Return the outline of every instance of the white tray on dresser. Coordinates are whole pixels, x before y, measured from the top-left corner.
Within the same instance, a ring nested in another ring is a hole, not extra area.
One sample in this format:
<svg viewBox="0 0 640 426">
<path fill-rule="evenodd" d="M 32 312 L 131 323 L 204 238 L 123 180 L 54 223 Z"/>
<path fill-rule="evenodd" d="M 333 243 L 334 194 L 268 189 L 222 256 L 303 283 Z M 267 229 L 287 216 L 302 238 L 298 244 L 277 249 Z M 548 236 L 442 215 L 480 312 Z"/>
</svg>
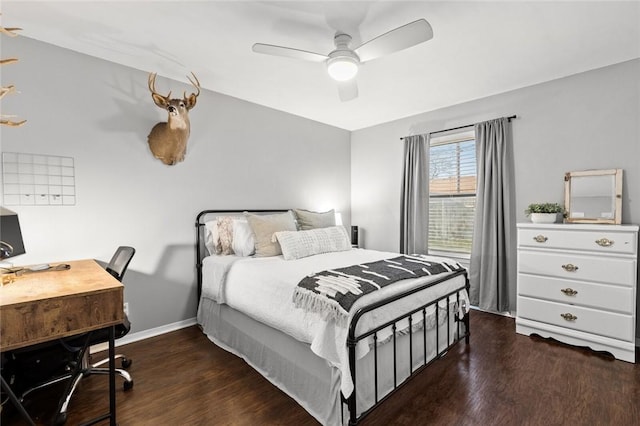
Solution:
<svg viewBox="0 0 640 426">
<path fill-rule="evenodd" d="M 594 350 L 609 352 L 618 359 L 630 362 L 635 362 L 638 227 L 633 225 L 533 224 L 523 223 L 518 225 L 518 263 L 516 332 L 525 335 L 535 334 L 545 337 L 551 337 L 569 344 L 589 347 Z"/>
</svg>

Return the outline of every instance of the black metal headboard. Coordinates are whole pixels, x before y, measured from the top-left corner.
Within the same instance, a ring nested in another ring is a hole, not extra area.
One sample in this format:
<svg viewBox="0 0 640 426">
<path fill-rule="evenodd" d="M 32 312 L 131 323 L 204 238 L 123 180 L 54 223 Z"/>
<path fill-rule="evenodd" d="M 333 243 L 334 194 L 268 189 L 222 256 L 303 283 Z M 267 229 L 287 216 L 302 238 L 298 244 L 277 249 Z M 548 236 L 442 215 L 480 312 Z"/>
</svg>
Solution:
<svg viewBox="0 0 640 426">
<path fill-rule="evenodd" d="M 197 290 L 198 304 L 200 299 L 202 288 L 202 262 L 205 257 L 209 255 L 205 246 L 205 223 L 217 216 L 234 215 L 241 215 L 245 212 L 260 214 L 283 213 L 289 211 L 289 209 L 272 209 L 268 210 L 264 209 L 252 209 L 227 210 L 206 210 L 202 211 L 197 215 L 195 224 L 196 230 L 196 259 L 197 281 Z"/>
</svg>

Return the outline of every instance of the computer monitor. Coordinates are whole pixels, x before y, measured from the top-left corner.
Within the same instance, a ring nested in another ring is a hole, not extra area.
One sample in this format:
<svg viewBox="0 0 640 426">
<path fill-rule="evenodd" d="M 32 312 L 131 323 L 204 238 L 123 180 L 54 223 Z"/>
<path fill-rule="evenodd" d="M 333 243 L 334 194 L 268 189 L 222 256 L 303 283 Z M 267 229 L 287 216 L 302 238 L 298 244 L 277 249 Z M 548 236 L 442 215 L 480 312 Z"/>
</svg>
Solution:
<svg viewBox="0 0 640 426">
<path fill-rule="evenodd" d="M 18 216 L 16 213 L 3 207 L 0 207 L 0 259 L 4 259 L 16 256 L 25 253 L 25 250 L 20 226 Z"/>
</svg>

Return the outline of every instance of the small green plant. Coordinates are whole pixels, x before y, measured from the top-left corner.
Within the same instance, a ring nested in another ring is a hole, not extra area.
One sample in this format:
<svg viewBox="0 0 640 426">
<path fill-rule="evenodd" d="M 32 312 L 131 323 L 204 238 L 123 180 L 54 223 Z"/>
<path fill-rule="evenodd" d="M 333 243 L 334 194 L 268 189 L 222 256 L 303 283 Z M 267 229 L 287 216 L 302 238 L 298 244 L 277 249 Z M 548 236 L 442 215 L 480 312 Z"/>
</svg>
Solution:
<svg viewBox="0 0 640 426">
<path fill-rule="evenodd" d="M 527 208 L 524 213 L 528 216 L 533 213 L 563 213 L 564 208 L 557 203 L 531 203 Z"/>
</svg>

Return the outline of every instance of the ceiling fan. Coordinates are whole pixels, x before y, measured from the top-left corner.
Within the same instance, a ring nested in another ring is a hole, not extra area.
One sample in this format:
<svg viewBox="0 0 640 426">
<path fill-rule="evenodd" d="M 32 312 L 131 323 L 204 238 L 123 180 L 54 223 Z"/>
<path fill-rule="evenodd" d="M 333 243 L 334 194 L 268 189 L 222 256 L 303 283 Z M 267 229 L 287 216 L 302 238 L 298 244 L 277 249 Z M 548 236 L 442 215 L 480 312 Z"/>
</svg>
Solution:
<svg viewBox="0 0 640 426">
<path fill-rule="evenodd" d="M 349 47 L 352 36 L 338 31 L 334 37 L 335 49 L 327 55 L 291 48 L 267 44 L 255 43 L 252 48 L 253 52 L 317 62 L 325 62 L 330 76 L 338 82 L 338 88 L 339 96 L 342 101 L 348 101 L 358 97 L 358 90 L 355 78 L 360 64 L 413 46 L 433 38 L 433 32 L 429 23 L 424 19 L 420 19 L 399 27 L 366 42 L 354 49 Z"/>
</svg>

